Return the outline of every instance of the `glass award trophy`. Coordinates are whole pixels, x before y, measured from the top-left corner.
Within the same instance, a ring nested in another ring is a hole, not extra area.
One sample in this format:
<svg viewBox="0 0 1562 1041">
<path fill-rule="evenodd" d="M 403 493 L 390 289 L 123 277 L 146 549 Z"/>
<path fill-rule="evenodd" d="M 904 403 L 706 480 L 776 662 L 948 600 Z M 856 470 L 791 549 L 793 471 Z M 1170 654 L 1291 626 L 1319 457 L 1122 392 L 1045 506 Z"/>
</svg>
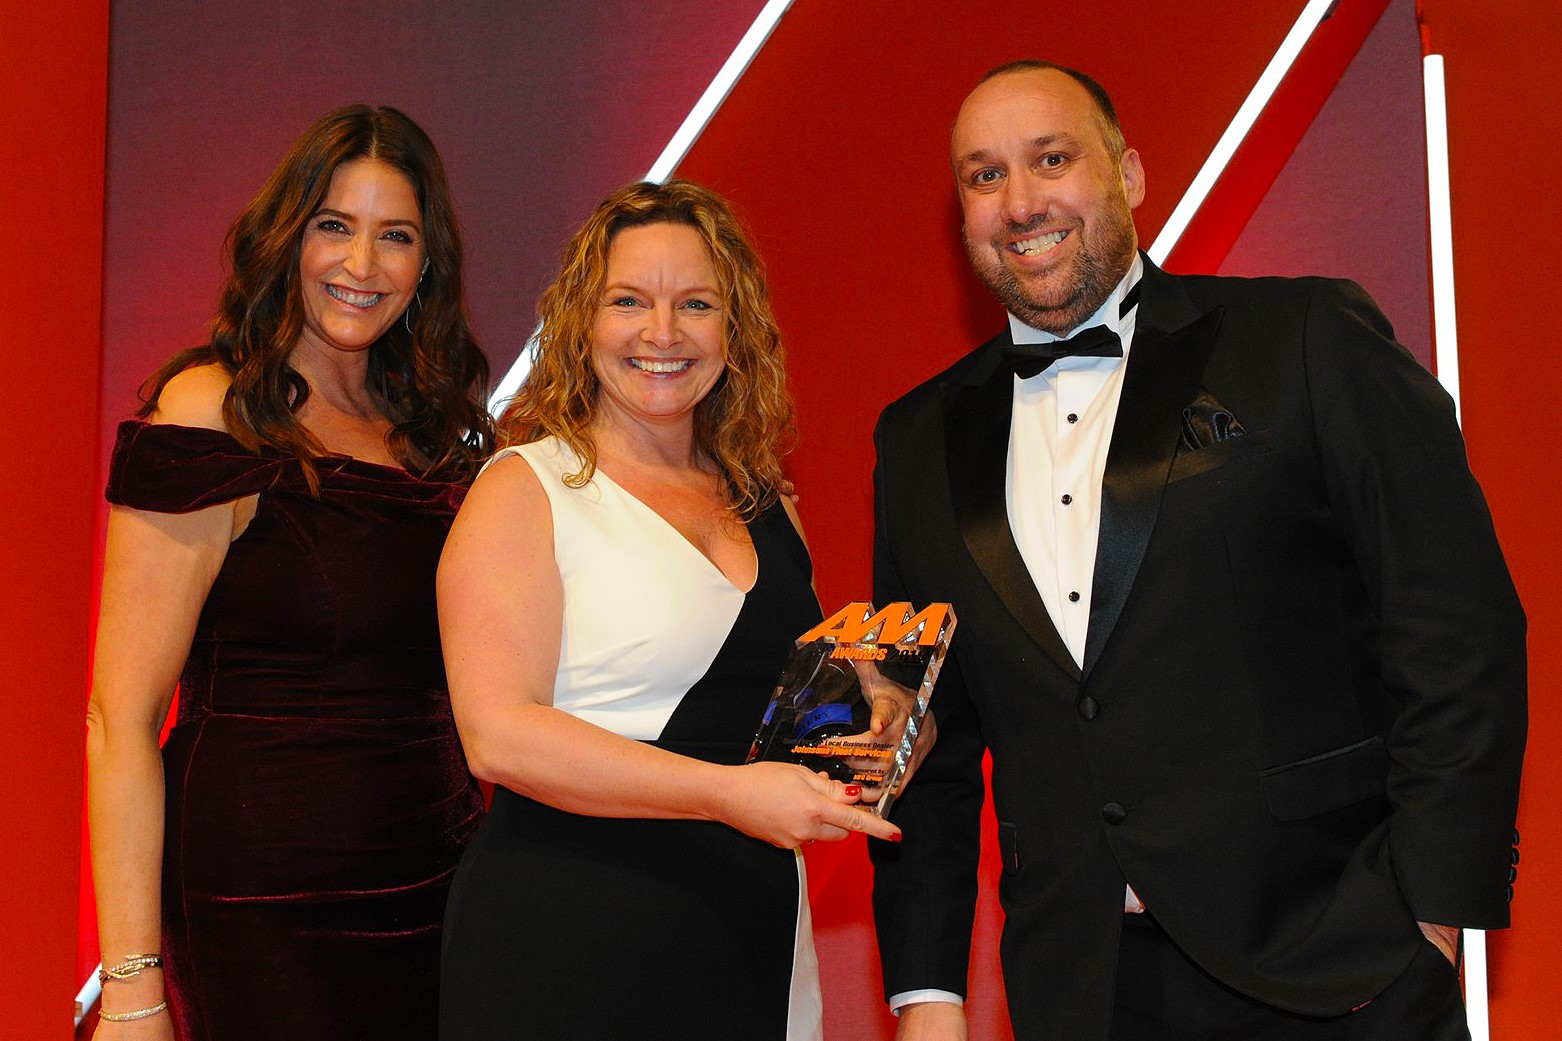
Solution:
<svg viewBox="0 0 1562 1041">
<path fill-rule="evenodd" d="M 863 785 L 862 802 L 881 818 L 888 814 L 921 737 L 929 697 L 957 623 L 948 603 L 935 603 L 915 612 L 909 603 L 893 603 L 876 612 L 869 602 L 853 602 L 798 638 L 760 726 L 747 761 L 791 761 L 846 783 Z"/>
</svg>

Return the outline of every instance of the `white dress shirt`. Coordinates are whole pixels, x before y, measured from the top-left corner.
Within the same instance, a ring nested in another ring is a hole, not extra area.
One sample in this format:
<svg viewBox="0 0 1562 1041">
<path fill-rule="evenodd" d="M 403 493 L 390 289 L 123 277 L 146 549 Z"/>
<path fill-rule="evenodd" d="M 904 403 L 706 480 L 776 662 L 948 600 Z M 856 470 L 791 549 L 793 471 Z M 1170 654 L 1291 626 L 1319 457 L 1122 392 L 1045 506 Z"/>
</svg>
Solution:
<svg viewBox="0 0 1562 1041">
<path fill-rule="evenodd" d="M 1104 325 L 1116 332 L 1123 346 L 1123 357 L 1066 357 L 1026 380 L 1013 376 L 1013 402 L 1007 460 L 1006 497 L 1008 519 L 1015 543 L 1046 609 L 1075 662 L 1083 666 L 1101 511 L 1101 486 L 1138 312 L 1137 306 L 1121 316 L 1121 302 L 1143 274 L 1143 260 L 1136 254 L 1130 269 L 1099 309 L 1076 328 Z M 888 1003 L 897 1014 L 905 1005 L 934 1001 L 963 1003 L 960 995 L 935 988 L 892 994 Z M 1015 344 L 1051 342 L 1063 338 L 1027 325 L 1010 314 L 1010 333 Z M 1124 912 L 1139 913 L 1145 909 L 1130 887 L 1125 890 Z"/>
<path fill-rule="evenodd" d="M 1120 317 L 1121 300 L 1142 274 L 1142 260 L 1136 255 L 1129 272 L 1099 309 L 1079 327 L 1104 325 L 1119 334 L 1124 357 L 1064 357 L 1029 379 L 1014 378 L 1006 486 L 1007 514 L 1015 542 L 1047 611 L 1076 664 L 1083 665 L 1101 510 L 1101 486 L 1137 315 L 1137 308 Z M 1027 326 L 1011 315 L 1010 326 L 1014 343 L 1050 342 L 1062 338 Z"/>
</svg>

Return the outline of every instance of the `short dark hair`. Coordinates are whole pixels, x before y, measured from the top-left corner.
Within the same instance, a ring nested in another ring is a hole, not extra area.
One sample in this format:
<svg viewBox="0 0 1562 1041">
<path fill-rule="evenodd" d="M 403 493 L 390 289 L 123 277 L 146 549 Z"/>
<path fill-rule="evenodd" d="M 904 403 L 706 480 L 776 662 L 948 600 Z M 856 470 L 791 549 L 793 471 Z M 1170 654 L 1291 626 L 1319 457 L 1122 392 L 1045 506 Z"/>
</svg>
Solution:
<svg viewBox="0 0 1562 1041">
<path fill-rule="evenodd" d="M 1074 68 L 1038 59 L 1022 59 L 1003 64 L 990 70 L 981 77 L 979 84 L 1005 74 L 1030 71 L 1053 70 L 1066 75 L 1077 82 L 1091 97 L 1095 103 L 1105 139 L 1114 158 L 1120 157 L 1127 146 L 1112 99 L 1104 87 L 1090 76 Z"/>
</svg>

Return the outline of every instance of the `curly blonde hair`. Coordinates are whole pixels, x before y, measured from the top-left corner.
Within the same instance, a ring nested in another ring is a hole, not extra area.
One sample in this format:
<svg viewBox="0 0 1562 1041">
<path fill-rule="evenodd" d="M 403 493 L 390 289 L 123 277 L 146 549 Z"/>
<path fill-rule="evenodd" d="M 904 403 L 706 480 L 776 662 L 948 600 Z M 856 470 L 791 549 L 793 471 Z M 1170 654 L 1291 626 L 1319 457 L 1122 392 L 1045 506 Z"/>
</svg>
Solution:
<svg viewBox="0 0 1562 1041">
<path fill-rule="evenodd" d="M 716 271 L 724 312 L 725 372 L 695 409 L 694 424 L 695 449 L 716 465 L 725 485 L 728 509 L 747 522 L 776 501 L 782 477 L 781 460 L 795 442 L 795 427 L 779 330 L 772 315 L 761 261 L 728 203 L 714 192 L 688 181 L 674 179 L 665 183 L 639 182 L 625 186 L 604 199 L 562 250 L 560 273 L 539 301 L 541 328 L 527 378 L 498 421 L 502 445 L 522 444 L 553 436 L 569 446 L 582 462 L 582 470 L 565 478 L 571 486 L 581 487 L 593 477 L 597 462 L 596 449 L 587 429 L 597 414 L 599 382 L 592 364 L 593 330 L 613 238 L 625 228 L 667 223 L 688 226 L 699 232 Z"/>
</svg>

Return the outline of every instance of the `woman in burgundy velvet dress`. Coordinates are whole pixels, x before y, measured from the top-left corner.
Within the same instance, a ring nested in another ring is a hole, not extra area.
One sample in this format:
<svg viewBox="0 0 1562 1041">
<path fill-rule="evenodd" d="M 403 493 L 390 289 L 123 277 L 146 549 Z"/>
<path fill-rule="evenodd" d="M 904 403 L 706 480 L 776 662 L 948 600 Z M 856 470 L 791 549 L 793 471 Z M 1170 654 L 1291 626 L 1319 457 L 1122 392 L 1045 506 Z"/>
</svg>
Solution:
<svg viewBox="0 0 1562 1041">
<path fill-rule="evenodd" d="M 451 723 L 435 614 L 434 573 L 448 527 L 473 471 L 491 447 L 491 425 L 481 405 L 488 370 L 462 312 L 459 239 L 441 163 L 427 135 L 395 109 L 354 106 L 326 115 L 304 134 L 229 232 L 227 276 L 208 346 L 178 354 L 149 380 L 141 417 L 120 425 L 108 491 L 111 509 L 88 733 L 90 820 L 105 978 L 98 1041 L 148 1038 L 210 1041 L 432 1038 L 435 1032 L 440 920 L 451 873 L 483 810 Z M 177 683 L 179 716 L 160 758 L 157 738 Z"/>
</svg>

